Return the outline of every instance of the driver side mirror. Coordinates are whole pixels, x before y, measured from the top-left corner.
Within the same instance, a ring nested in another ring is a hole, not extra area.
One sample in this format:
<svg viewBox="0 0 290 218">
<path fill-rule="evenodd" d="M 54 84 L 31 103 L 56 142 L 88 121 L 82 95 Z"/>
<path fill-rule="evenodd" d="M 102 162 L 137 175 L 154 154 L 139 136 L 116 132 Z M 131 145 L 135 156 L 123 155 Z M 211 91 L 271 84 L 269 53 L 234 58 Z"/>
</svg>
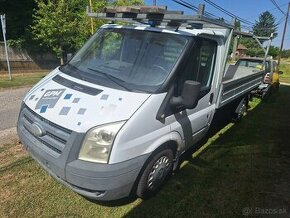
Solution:
<svg viewBox="0 0 290 218">
<path fill-rule="evenodd" d="M 181 96 L 176 97 L 172 97 L 172 98 L 170 101 L 171 106 L 177 107 L 179 106 L 183 106 L 187 109 L 192 109 L 196 107 L 198 103 L 200 90 L 201 86 L 201 83 L 199 82 L 188 80 L 187 79 L 184 83 L 182 91 Z"/>
</svg>

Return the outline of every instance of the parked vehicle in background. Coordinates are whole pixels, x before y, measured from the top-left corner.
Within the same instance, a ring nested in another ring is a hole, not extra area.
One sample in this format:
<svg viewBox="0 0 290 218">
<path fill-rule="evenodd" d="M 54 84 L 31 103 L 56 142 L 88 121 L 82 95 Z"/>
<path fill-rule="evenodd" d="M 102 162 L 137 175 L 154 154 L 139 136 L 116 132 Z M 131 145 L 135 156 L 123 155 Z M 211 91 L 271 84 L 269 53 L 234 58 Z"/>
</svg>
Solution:
<svg viewBox="0 0 290 218">
<path fill-rule="evenodd" d="M 56 69 L 31 89 L 24 99 L 18 122 L 18 133 L 21 141 L 32 157 L 55 178 L 76 192 L 88 198 L 105 201 L 123 198 L 133 193 L 142 198 L 146 198 L 156 193 L 179 165 L 179 159 L 182 154 L 206 136 L 212 124 L 213 118 L 219 116 L 231 116 L 238 119 L 245 113 L 251 92 L 260 85 L 264 72 L 255 68 L 230 66 L 225 70 L 230 45 L 234 35 L 243 34 L 234 31 L 235 25 L 204 17 L 204 10 L 200 10 L 198 17 L 149 7 L 122 7 L 119 14 L 115 8 L 106 9 L 106 13 L 91 14 L 102 19 L 131 21 L 136 25 L 124 25 L 108 24 L 101 27 L 68 63 Z M 137 15 L 142 23 L 135 24 Z M 165 26 L 159 26 L 161 19 L 165 22 Z M 245 33 L 249 37 L 253 37 L 249 33 Z"/>
<path fill-rule="evenodd" d="M 263 69 L 264 71 L 264 76 L 263 80 L 261 84 L 257 89 L 252 92 L 255 95 L 259 97 L 264 98 L 270 94 L 273 86 L 278 86 L 279 88 L 279 74 L 283 73 L 282 72 L 276 73 L 278 70 L 277 62 L 273 59 L 268 57 L 265 61 L 265 65 L 264 63 L 264 59 L 263 58 L 255 57 L 242 57 L 237 61 L 235 65 L 240 66 L 242 66 L 252 68 L 256 68 L 254 69 L 259 70 Z"/>
</svg>

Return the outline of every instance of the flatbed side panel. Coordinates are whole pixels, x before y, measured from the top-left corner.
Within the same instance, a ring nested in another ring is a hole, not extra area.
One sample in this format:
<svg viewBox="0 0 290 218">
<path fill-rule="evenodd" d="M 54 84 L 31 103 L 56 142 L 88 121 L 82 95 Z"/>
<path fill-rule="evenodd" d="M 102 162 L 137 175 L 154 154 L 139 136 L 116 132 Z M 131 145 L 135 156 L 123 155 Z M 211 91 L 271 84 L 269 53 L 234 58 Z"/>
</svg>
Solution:
<svg viewBox="0 0 290 218">
<path fill-rule="evenodd" d="M 264 74 L 264 72 L 259 72 L 252 75 L 250 75 L 246 77 L 240 78 L 236 80 L 224 81 L 221 88 L 222 89 L 219 103 L 217 104 L 217 108 L 219 108 L 236 99 L 239 97 L 244 95 L 248 93 L 252 90 L 256 88 L 261 84 Z"/>
</svg>

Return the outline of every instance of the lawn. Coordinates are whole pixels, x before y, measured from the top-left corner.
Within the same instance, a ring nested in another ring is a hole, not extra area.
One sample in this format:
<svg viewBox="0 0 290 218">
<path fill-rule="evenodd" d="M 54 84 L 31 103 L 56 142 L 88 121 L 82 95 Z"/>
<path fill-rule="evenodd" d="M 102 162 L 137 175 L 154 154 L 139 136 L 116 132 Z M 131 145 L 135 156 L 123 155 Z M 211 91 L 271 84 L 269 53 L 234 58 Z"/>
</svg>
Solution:
<svg viewBox="0 0 290 218">
<path fill-rule="evenodd" d="M 284 74 L 280 75 L 280 82 L 289 83 L 290 85 L 290 59 L 282 59 L 281 62 L 279 71 L 280 70 L 284 72 L 282 73 Z"/>
<path fill-rule="evenodd" d="M 38 81 L 44 77 L 47 73 L 26 73 L 22 74 L 12 74 L 12 78 L 11 82 L 8 78 L 8 75 L 5 75 L 1 74 L 0 77 L 0 89 L 9 88 L 14 88 L 26 86 L 31 86 L 38 82 Z"/>
<path fill-rule="evenodd" d="M 229 124 L 215 135 L 197 151 L 184 160 L 180 170 L 176 172 L 163 189 L 152 199 L 145 201 L 134 199 L 130 201 L 118 202 L 107 204 L 91 202 L 76 194 L 54 180 L 31 159 L 22 149 L 20 145 L 10 145 L 0 146 L 0 217 L 129 217 L 246 217 L 243 215 L 259 215 L 264 217 L 271 213 L 275 213 L 273 217 L 288 217 L 290 213 L 290 188 L 289 184 L 290 178 L 290 147 L 289 140 L 290 118 L 290 86 L 281 86 L 278 93 L 273 93 L 266 103 L 256 99 L 251 103 L 251 109 L 243 120 L 237 124 Z"/>
</svg>

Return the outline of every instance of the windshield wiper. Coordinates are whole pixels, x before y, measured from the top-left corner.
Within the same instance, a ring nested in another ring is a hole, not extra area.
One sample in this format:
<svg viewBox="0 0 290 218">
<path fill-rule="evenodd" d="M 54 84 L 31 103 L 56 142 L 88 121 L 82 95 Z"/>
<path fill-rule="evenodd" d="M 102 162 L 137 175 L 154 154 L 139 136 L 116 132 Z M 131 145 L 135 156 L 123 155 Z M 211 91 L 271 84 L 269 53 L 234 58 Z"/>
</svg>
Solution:
<svg viewBox="0 0 290 218">
<path fill-rule="evenodd" d="M 124 82 L 125 82 L 125 81 L 110 74 L 105 73 L 99 70 L 91 68 L 86 68 L 90 70 L 101 74 L 108 78 L 108 79 L 116 84 L 121 87 L 128 91 L 132 91 L 133 90 L 129 88 L 123 84 L 118 81 Z"/>
<path fill-rule="evenodd" d="M 70 75 L 74 74 L 75 76 L 76 74 L 76 77 L 82 80 L 84 80 L 84 79 L 81 75 L 79 71 L 80 71 L 77 67 L 69 63 L 66 64 L 62 66 L 61 66 L 60 70 L 64 70 L 66 69 L 68 70 L 64 73 L 66 73 Z"/>
</svg>

